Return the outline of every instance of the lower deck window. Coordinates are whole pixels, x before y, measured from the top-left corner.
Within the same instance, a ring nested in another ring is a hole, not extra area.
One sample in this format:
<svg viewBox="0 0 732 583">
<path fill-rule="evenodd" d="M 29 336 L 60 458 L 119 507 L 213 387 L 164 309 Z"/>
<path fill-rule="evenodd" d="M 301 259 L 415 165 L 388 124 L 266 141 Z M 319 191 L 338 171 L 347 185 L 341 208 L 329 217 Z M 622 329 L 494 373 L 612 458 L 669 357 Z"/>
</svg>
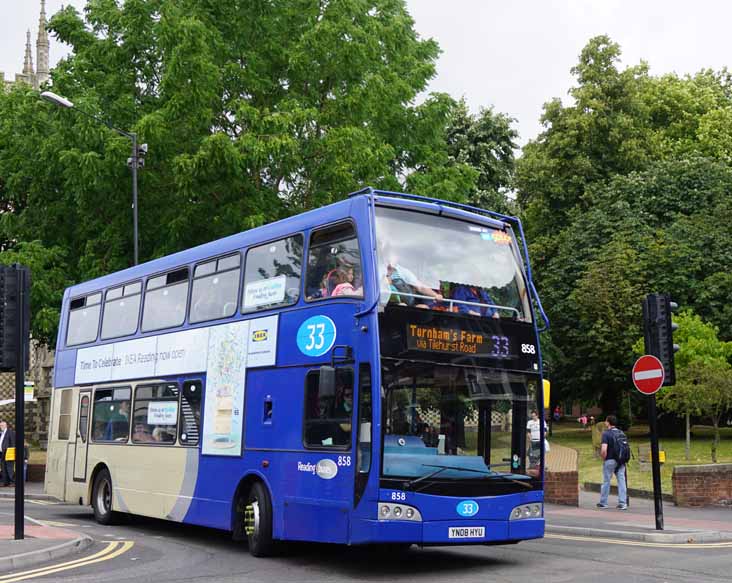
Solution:
<svg viewBox="0 0 732 583">
<path fill-rule="evenodd" d="M 92 436 L 94 441 L 107 441 L 124 442 L 128 440 L 130 423 L 129 418 L 131 390 L 129 387 L 97 389 L 94 395 L 93 422 Z"/>
<path fill-rule="evenodd" d="M 178 385 L 174 383 L 161 383 L 161 384 L 138 386 L 135 392 L 135 398 L 132 441 L 136 443 L 170 444 L 175 443 L 176 439 L 178 416 Z"/>
<path fill-rule="evenodd" d="M 350 446 L 351 442 L 353 407 L 353 371 L 349 369 L 337 369 L 335 392 L 331 394 L 320 389 L 319 382 L 319 371 L 312 371 L 306 378 L 304 444 L 309 447 L 318 448 L 336 447 L 342 449 Z"/>
</svg>

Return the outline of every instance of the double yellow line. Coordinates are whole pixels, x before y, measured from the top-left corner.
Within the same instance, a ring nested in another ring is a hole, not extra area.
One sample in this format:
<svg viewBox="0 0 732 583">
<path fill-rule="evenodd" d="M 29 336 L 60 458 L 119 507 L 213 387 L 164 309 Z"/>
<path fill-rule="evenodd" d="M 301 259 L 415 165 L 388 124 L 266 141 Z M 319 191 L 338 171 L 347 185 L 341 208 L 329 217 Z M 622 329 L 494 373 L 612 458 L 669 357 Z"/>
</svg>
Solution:
<svg viewBox="0 0 732 583">
<path fill-rule="evenodd" d="M 12 583 L 48 575 L 72 569 L 78 568 L 112 559 L 130 550 L 134 546 L 134 541 L 103 541 L 108 543 L 104 549 L 91 556 L 64 563 L 26 571 L 14 573 L 0 577 L 0 583 Z"/>
</svg>

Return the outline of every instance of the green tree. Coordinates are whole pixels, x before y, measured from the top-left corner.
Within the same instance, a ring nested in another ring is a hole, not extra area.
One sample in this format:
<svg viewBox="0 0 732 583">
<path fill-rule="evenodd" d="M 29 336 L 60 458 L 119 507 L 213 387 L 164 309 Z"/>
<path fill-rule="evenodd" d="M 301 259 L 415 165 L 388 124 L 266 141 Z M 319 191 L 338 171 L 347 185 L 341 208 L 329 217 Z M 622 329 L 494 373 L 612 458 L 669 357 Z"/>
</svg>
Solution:
<svg viewBox="0 0 732 583">
<path fill-rule="evenodd" d="M 464 100 L 460 100 L 452 112 L 447 130 L 447 149 L 449 157 L 454 161 L 468 166 L 477 172 L 477 180 L 467 195 L 470 203 L 480 207 L 499 212 L 515 212 L 512 202 L 506 195 L 512 189 L 515 169 L 514 151 L 516 147 L 517 132 L 512 126 L 515 120 L 503 114 L 494 112 L 492 108 L 483 109 L 476 115 L 471 115 Z"/>
<path fill-rule="evenodd" d="M 463 200 L 474 190 L 478 172 L 466 163 L 449 159 L 446 128 L 456 104 L 449 96 L 436 94 L 416 105 L 416 99 L 434 75 L 438 46 L 432 39 L 420 39 L 402 0 L 209 0 L 89 0 L 82 16 L 70 5 L 51 18 L 50 28 L 73 52 L 52 71 L 53 90 L 71 99 L 79 108 L 102 117 L 117 127 L 136 132 L 150 147 L 144 171 L 140 175 L 140 256 L 143 261 L 335 201 L 366 184 Z M 131 265 L 130 177 L 125 161 L 129 155 L 129 141 L 86 117 L 39 101 L 37 93 L 21 85 L 0 94 L 0 245 L 7 250 L 37 239 L 39 248 L 53 252 L 54 264 L 71 281 L 81 281 Z M 34 334 L 53 337 L 53 330 L 34 328 Z"/>
<path fill-rule="evenodd" d="M 716 464 L 716 453 L 719 440 L 719 419 L 732 405 L 732 390 L 730 386 L 732 371 L 729 361 L 732 356 L 732 343 L 719 340 L 717 327 L 705 322 L 697 315 L 687 310 L 674 317 L 679 326 L 674 336 L 674 340 L 680 348 L 676 355 L 677 384 L 673 386 L 663 387 L 657 395 L 659 406 L 665 410 L 684 415 L 686 423 L 686 458 L 689 459 L 690 441 L 690 416 L 697 415 L 709 417 L 715 429 L 715 436 L 712 448 L 712 459 Z M 637 353 L 642 353 L 643 348 L 641 339 L 635 347 Z"/>
<path fill-rule="evenodd" d="M 714 436 L 711 448 L 711 458 L 713 463 L 717 463 L 717 453 L 720 441 L 719 424 L 721 418 L 732 406 L 732 368 L 727 361 L 692 361 L 684 370 L 678 382 L 679 391 L 686 394 L 688 399 L 692 400 L 693 413 L 706 417 L 711 421 L 714 429 Z"/>
<path fill-rule="evenodd" d="M 54 344 L 60 313 L 59 309 L 64 288 L 71 284 L 64 269 L 60 266 L 64 264 L 63 250 L 59 248 L 45 248 L 37 241 L 17 244 L 13 249 L 0 254 L 0 263 L 5 265 L 20 264 L 30 268 L 32 285 L 30 297 L 31 305 L 31 327 L 34 339 L 47 344 Z"/>
<path fill-rule="evenodd" d="M 574 102 L 567 105 L 556 99 L 544 105 L 543 132 L 525 147 L 517 164 L 516 183 L 538 287 L 552 324 L 552 352 L 547 357 L 559 398 L 595 399 L 616 411 L 616 400 L 627 384 L 627 372 L 632 364 L 632 346 L 640 320 L 640 302 L 645 294 L 658 291 L 671 293 L 674 300 L 719 326 L 723 340 L 732 335 L 732 313 L 726 306 L 732 262 L 732 234 L 727 226 L 732 218 L 732 168 L 729 164 L 726 135 L 732 135 L 724 110 L 732 105 L 728 72 L 703 71 L 693 76 L 652 76 L 645 64 L 619 69 L 620 48 L 606 37 L 596 37 L 585 46 L 573 71 L 577 82 L 570 92 Z M 616 294 L 625 301 L 609 310 L 607 298 Z"/>
</svg>

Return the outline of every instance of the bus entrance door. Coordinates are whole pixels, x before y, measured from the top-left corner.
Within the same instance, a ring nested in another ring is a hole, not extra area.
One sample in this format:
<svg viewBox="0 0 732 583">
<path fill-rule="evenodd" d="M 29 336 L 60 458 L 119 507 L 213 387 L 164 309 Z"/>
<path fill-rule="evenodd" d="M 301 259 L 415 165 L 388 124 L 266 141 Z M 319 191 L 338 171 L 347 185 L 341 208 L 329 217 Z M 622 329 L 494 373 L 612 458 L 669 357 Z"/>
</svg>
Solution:
<svg viewBox="0 0 732 583">
<path fill-rule="evenodd" d="M 77 425 L 75 445 L 73 478 L 75 482 L 86 482 L 87 466 L 88 430 L 89 422 L 90 400 L 91 391 L 81 391 L 79 397 L 79 401 Z"/>
</svg>

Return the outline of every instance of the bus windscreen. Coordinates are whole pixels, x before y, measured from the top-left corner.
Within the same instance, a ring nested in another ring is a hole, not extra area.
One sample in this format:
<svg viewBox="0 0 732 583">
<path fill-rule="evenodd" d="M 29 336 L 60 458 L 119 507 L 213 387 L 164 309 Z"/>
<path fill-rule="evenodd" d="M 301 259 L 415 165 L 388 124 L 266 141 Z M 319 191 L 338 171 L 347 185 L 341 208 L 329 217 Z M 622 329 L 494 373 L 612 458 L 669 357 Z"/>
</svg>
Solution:
<svg viewBox="0 0 732 583">
<path fill-rule="evenodd" d="M 510 318 L 522 321 L 531 321 L 528 296 L 514 239 L 510 233 L 499 229 L 447 217 L 385 207 L 376 207 L 377 257 L 381 304 L 401 305 L 492 318 Z"/>
</svg>

